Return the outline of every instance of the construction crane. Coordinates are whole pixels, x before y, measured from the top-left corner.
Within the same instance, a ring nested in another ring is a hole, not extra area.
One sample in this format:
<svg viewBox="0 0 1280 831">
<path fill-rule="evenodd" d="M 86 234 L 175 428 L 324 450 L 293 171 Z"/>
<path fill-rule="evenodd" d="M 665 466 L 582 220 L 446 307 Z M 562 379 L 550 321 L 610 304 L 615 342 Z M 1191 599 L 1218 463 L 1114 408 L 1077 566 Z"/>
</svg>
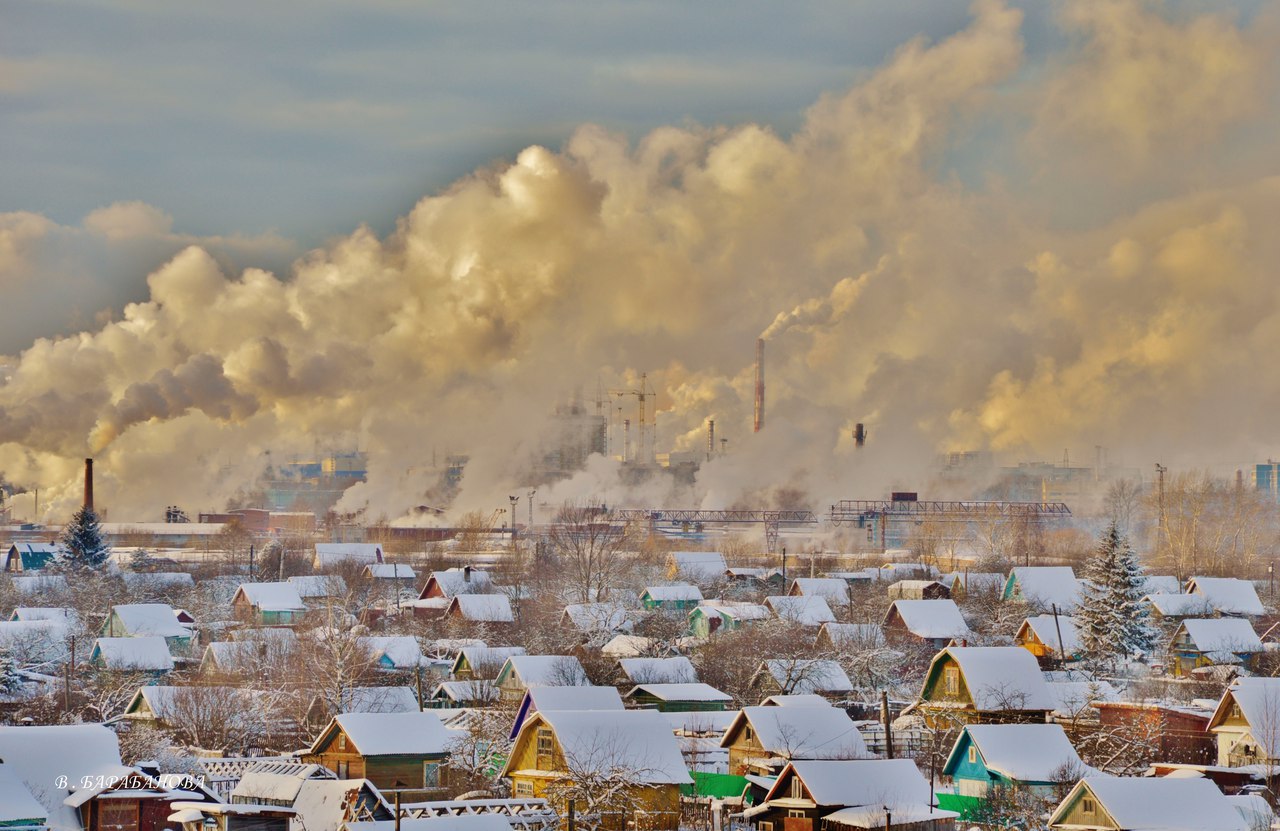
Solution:
<svg viewBox="0 0 1280 831">
<path fill-rule="evenodd" d="M 736 524 L 743 523 L 760 524 L 764 526 L 767 552 L 772 554 L 776 552 L 781 525 L 815 525 L 819 521 L 814 512 L 806 510 L 725 510 L 628 508 L 611 511 L 611 518 L 627 522 L 645 522 L 649 524 L 651 534 L 655 532 L 658 523 L 667 523 L 683 525 L 696 525 L 729 523 Z"/>
<path fill-rule="evenodd" d="M 639 389 L 610 389 L 609 393 L 619 398 L 629 395 L 636 396 L 638 403 L 638 436 L 636 460 L 647 464 L 651 459 L 651 445 L 647 444 L 648 428 L 646 418 L 646 400 L 649 395 L 646 372 L 640 375 L 640 384 Z M 624 461 L 630 461 L 627 457 L 630 453 L 629 447 L 624 446 Z"/>
</svg>

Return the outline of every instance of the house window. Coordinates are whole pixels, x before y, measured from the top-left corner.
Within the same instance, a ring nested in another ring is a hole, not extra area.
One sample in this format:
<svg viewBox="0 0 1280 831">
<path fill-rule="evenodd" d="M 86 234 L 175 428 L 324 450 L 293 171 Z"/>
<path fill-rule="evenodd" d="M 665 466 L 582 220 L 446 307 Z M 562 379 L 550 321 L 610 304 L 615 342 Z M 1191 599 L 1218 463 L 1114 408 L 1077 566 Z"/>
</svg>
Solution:
<svg viewBox="0 0 1280 831">
<path fill-rule="evenodd" d="M 970 746 L 968 749 L 968 760 L 970 764 L 977 764 L 977 753 L 976 746 Z"/>
<path fill-rule="evenodd" d="M 1089 798 L 1082 799 L 1081 809 L 1083 814 L 1093 816 L 1096 812 L 1096 804 L 1094 800 Z"/>
<path fill-rule="evenodd" d="M 439 765 L 434 762 L 424 762 L 423 788 L 434 788 L 440 786 Z"/>
<path fill-rule="evenodd" d="M 553 754 L 553 738 L 551 730 L 539 728 L 537 732 L 536 737 L 537 743 L 536 747 L 537 759 L 537 765 L 540 767 L 545 767 L 550 765 Z"/>
<path fill-rule="evenodd" d="M 803 784 L 799 777 L 794 775 L 790 783 L 790 797 L 794 799 L 805 799 L 805 794 Z"/>
<path fill-rule="evenodd" d="M 349 779 L 349 762 L 345 761 L 339 761 L 337 764 L 337 777 L 340 779 Z"/>
<path fill-rule="evenodd" d="M 774 823 L 770 821 L 763 821 L 758 824 L 758 831 L 774 831 Z"/>
<path fill-rule="evenodd" d="M 337 739 L 337 745 L 339 750 L 345 750 L 347 747 L 347 738 L 344 734 L 340 733 Z"/>
<path fill-rule="evenodd" d="M 515 795 L 518 797 L 532 797 L 534 792 L 532 782 L 526 781 L 515 781 Z"/>
<path fill-rule="evenodd" d="M 944 687 L 946 695 L 958 695 L 960 686 L 959 670 L 958 667 L 946 667 L 944 671 Z"/>
<path fill-rule="evenodd" d="M 796 809 L 789 809 L 786 815 L 790 818 L 805 818 L 806 814 L 804 810 Z"/>
<path fill-rule="evenodd" d="M 744 729 L 744 737 L 745 741 L 749 742 L 753 741 L 754 737 L 754 733 L 752 727 L 748 724 Z"/>
</svg>

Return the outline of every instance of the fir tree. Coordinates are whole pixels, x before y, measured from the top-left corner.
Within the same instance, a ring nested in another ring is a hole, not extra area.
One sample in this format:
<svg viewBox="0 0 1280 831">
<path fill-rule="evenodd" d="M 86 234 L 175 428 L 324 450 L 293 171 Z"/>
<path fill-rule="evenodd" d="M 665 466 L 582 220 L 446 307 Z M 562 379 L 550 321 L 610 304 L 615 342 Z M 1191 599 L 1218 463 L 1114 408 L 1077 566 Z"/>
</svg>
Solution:
<svg viewBox="0 0 1280 831">
<path fill-rule="evenodd" d="M 1139 602 L 1144 594 L 1144 575 L 1127 538 L 1119 532 L 1117 523 L 1112 521 L 1084 569 L 1085 584 L 1079 609 L 1075 616 L 1085 654 L 1091 658 L 1100 661 L 1137 652 L 1148 652 L 1152 647 L 1156 635 L 1149 622 L 1147 609 Z"/>
<path fill-rule="evenodd" d="M 109 549 L 103 536 L 99 519 L 95 512 L 89 508 L 81 507 L 73 516 L 71 521 L 64 529 L 60 542 L 65 550 L 63 557 L 65 564 L 73 570 L 100 568 L 107 560 Z"/>
<path fill-rule="evenodd" d="M 19 672 L 18 663 L 7 649 L 0 649 L 0 693 L 11 694 L 17 691 L 21 686 L 23 679 Z"/>
</svg>

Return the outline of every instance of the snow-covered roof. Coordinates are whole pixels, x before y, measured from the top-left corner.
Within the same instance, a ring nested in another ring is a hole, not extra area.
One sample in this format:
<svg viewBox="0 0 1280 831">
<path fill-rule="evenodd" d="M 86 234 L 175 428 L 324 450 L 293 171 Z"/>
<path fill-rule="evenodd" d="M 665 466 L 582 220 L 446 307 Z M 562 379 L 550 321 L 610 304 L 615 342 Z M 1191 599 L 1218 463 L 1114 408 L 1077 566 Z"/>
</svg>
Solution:
<svg viewBox="0 0 1280 831">
<path fill-rule="evenodd" d="M 461 707 L 465 707 L 474 702 L 496 701 L 500 695 L 499 690 L 493 686 L 491 681 L 475 679 L 458 681 L 442 681 L 437 684 L 430 697 L 435 700 L 446 698 L 456 703 Z"/>
<path fill-rule="evenodd" d="M 10 578 L 17 593 L 24 595 L 30 595 L 45 592 L 66 591 L 68 584 L 65 575 L 55 575 L 33 574 L 31 575 L 15 575 Z"/>
<path fill-rule="evenodd" d="M 1174 617 L 1205 616 L 1211 615 L 1215 611 L 1212 604 L 1208 598 L 1200 594 L 1174 594 L 1159 593 L 1146 595 L 1141 602 L 1149 603 L 1160 615 Z"/>
<path fill-rule="evenodd" d="M 177 620 L 174 609 L 167 604 L 147 603 L 145 604 L 125 604 L 112 607 L 112 611 L 127 635 L 134 636 L 191 637 L 191 630 Z"/>
<path fill-rule="evenodd" d="M 765 800 L 785 797 L 778 789 L 788 778 L 788 769 L 800 778 L 815 803 L 821 806 L 841 805 L 853 807 L 874 805 L 883 817 L 884 806 L 929 804 L 932 796 L 929 785 L 913 761 L 906 759 L 868 759 L 808 760 L 793 761 L 782 772 Z"/>
<path fill-rule="evenodd" d="M 69 652 L 65 641 L 70 632 L 70 622 L 54 618 L 38 620 L 0 621 L 0 646 L 25 663 L 58 662 L 65 660 Z"/>
<path fill-rule="evenodd" d="M 427 665 L 428 661 L 422 653 L 418 640 L 413 636 L 366 636 L 359 638 L 359 643 L 368 649 L 375 661 L 388 663 L 395 668 L 410 668 Z"/>
<path fill-rule="evenodd" d="M 1241 618 L 1220 618 L 1200 619 L 1190 618 L 1182 621 L 1180 628 L 1184 629 L 1197 650 L 1204 653 L 1224 652 L 1229 653 L 1257 653 L 1264 649 L 1259 637 L 1248 620 Z"/>
<path fill-rule="evenodd" d="M 772 695 L 763 700 L 761 706 L 792 707 L 812 707 L 816 706 L 829 707 L 834 706 L 830 701 L 818 694 L 802 694 Z"/>
<path fill-rule="evenodd" d="M 368 779 L 343 779 L 315 778 L 302 781 L 292 806 L 296 813 L 290 827 L 305 829 L 335 829 L 343 827 L 345 817 L 349 815 L 353 795 L 363 790 L 372 795 L 377 795 L 378 791 Z M 389 807 L 383 797 L 383 807 Z"/>
<path fill-rule="evenodd" d="M 410 566 L 400 563 L 373 563 L 366 566 L 364 570 L 365 576 L 375 579 L 416 580 L 417 575 Z"/>
<path fill-rule="evenodd" d="M 636 635 L 618 634 L 601 647 L 601 653 L 607 657 L 618 658 L 638 657 L 651 649 L 655 643 L 653 639 Z"/>
<path fill-rule="evenodd" d="M 482 593 L 488 590 L 492 583 L 492 578 L 488 572 L 473 568 L 468 571 L 464 566 L 430 573 L 423 591 L 424 595 L 434 586 L 447 597 L 465 593 Z"/>
<path fill-rule="evenodd" d="M 20 607 L 15 608 L 10 616 L 10 621 L 39 621 L 50 620 L 65 621 L 73 625 L 79 621 L 78 613 L 74 609 L 63 607 Z"/>
<path fill-rule="evenodd" d="M 315 551 L 314 562 L 317 567 L 321 567 L 351 562 L 358 563 L 376 563 L 382 561 L 382 549 L 380 545 L 373 543 L 315 543 Z"/>
<path fill-rule="evenodd" d="M 647 595 L 652 600 L 660 602 L 691 601 L 699 602 L 703 600 L 703 596 L 699 587 L 689 584 L 675 584 L 662 586 L 649 586 L 644 590 L 643 595 Z"/>
<path fill-rule="evenodd" d="M 304 599 L 340 596 L 346 592 L 347 588 L 344 579 L 337 575 L 303 575 L 289 577 L 287 581 L 294 586 L 300 597 Z"/>
<path fill-rule="evenodd" d="M 849 600 L 849 589 L 847 581 L 839 578 L 827 577 L 823 578 L 809 577 L 800 577 L 793 580 L 788 593 L 803 596 L 812 596 L 823 597 L 830 603 L 847 604 Z"/>
<path fill-rule="evenodd" d="M 967 638 L 971 633 L 956 603 L 949 599 L 911 600 L 900 599 L 893 602 L 886 614 L 885 625 L 887 626 L 896 611 L 908 631 L 915 636 L 926 639 Z"/>
<path fill-rule="evenodd" d="M 1082 779 L 1054 812 L 1049 825 L 1057 823 L 1078 801 L 1077 797 L 1086 788 L 1093 793 L 1102 808 L 1116 823 L 1119 828 L 1158 831 L 1248 831 L 1248 826 L 1215 784 L 1207 779 L 1136 778 L 1095 776 Z"/>
<path fill-rule="evenodd" d="M 959 666 L 976 709 L 980 711 L 1005 710 L 1052 710 L 1056 704 L 1035 658 L 1029 651 L 1021 647 L 949 647 L 934 658 L 935 663 L 944 655 L 950 655 Z"/>
<path fill-rule="evenodd" d="M 38 801 L 15 771 L 16 764 L 0 764 L 0 824 L 25 820 L 43 823 L 48 813 L 47 809 Z"/>
<path fill-rule="evenodd" d="M 99 658 L 107 669 L 120 670 L 171 671 L 174 667 L 174 662 L 164 638 L 159 636 L 143 636 L 139 637 L 101 637 L 96 640 L 91 654 Z"/>
<path fill-rule="evenodd" d="M 628 631 L 632 628 L 631 612 L 619 604 L 600 602 L 591 603 L 571 604 L 565 606 L 563 616 L 576 628 L 585 632 L 593 632 L 603 630 L 615 632 Z"/>
<path fill-rule="evenodd" d="M 464 660 L 473 673 L 496 675 L 508 658 L 517 655 L 526 655 L 525 647 L 507 646 L 496 647 L 474 646 L 462 647 L 455 659 L 452 672 L 459 671 Z"/>
<path fill-rule="evenodd" d="M 1225 798 L 1245 821 L 1248 829 L 1271 829 L 1276 818 L 1271 806 L 1264 797 L 1259 794 L 1237 794 L 1228 796 Z"/>
<path fill-rule="evenodd" d="M 262 611 L 297 611 L 304 610 L 305 606 L 295 585 L 289 582 L 265 582 L 261 583 L 241 583 L 236 594 L 242 594 L 251 606 Z"/>
<path fill-rule="evenodd" d="M 691 710 L 689 711 L 663 712 L 662 714 L 674 731 L 687 733 L 704 734 L 714 734 L 721 737 L 738 715 L 737 711 L 701 710 Z M 719 747 L 719 742 L 716 738 L 714 747 Z"/>
<path fill-rule="evenodd" d="M 769 607 L 777 617 L 803 625 L 816 627 L 836 620 L 825 598 L 821 596 L 770 596 L 765 599 L 765 605 Z"/>
<path fill-rule="evenodd" d="M 1207 598 L 1215 610 L 1223 614 L 1256 615 L 1264 614 L 1265 610 L 1257 594 L 1254 584 L 1250 581 L 1232 578 L 1206 577 L 1192 577 L 1187 586 L 1187 593 L 1202 595 Z"/>
<path fill-rule="evenodd" d="M 541 712 L 534 718 L 544 720 L 552 729 L 570 767 L 625 770 L 629 779 L 652 784 L 688 784 L 692 782 L 675 737 L 668 724 L 658 712 L 650 710 L 592 711 L 557 711 Z"/>
<path fill-rule="evenodd" d="M 779 707 L 754 706 L 743 708 L 725 735 L 721 745 L 728 748 L 731 736 L 736 734 L 745 723 L 750 725 L 761 748 L 767 753 L 787 759 L 847 759 L 871 756 L 856 725 L 843 709 L 832 707 Z"/>
<path fill-rule="evenodd" d="M 1061 650 L 1068 657 L 1078 652 L 1081 648 L 1080 634 L 1074 618 L 1066 615 L 1043 614 L 1029 617 L 1023 622 L 1023 628 L 1033 633 L 1038 640 L 1056 654 L 1061 646 Z M 1061 644 L 1059 639 L 1060 632 Z"/>
<path fill-rule="evenodd" d="M 246 669 L 252 667 L 262 654 L 261 644 L 248 641 L 216 641 L 207 644 L 202 660 L 202 664 L 208 661 L 211 666 L 215 665 L 222 670 L 231 670 Z"/>
<path fill-rule="evenodd" d="M 959 572 L 951 572 L 938 579 L 942 584 L 953 590 L 958 586 L 965 592 L 1000 591 L 1005 584 L 1006 575 L 999 573 Z"/>
<path fill-rule="evenodd" d="M 1031 566 L 1014 568 L 1009 576 L 1011 596 L 1017 596 L 1034 606 L 1049 611 L 1055 604 L 1059 612 L 1073 612 L 1079 604 L 1082 584 L 1076 577 L 1071 567 L 1063 566 Z"/>
<path fill-rule="evenodd" d="M 0 759 L 5 760 L 4 768 L 11 770 L 23 781 L 29 791 L 44 807 L 49 825 L 61 829 L 78 829 L 82 827 L 77 811 L 63 801 L 75 793 L 84 777 L 119 775 L 129 769 L 123 768 L 116 734 L 101 724 L 79 724 L 50 726 L 0 726 Z M 56 785 L 60 777 L 66 777 L 69 786 L 60 789 Z"/>
<path fill-rule="evenodd" d="M 697 609 L 702 609 L 705 614 L 717 614 L 741 621 L 764 620 L 774 615 L 767 605 L 746 602 L 728 601 L 720 599 L 704 600 Z"/>
<path fill-rule="evenodd" d="M 646 694 L 663 701 L 694 701 L 703 702 L 732 701 L 731 696 L 705 683 L 644 683 L 636 686 L 626 694 L 628 698 L 632 698 L 638 694 Z"/>
<path fill-rule="evenodd" d="M 781 689 L 791 694 L 826 693 L 842 693 L 852 691 L 853 685 L 842 667 L 835 660 L 809 659 L 800 660 L 775 659 L 763 661 L 758 672 L 763 672 L 771 676 Z"/>
<path fill-rule="evenodd" d="M 531 712 L 607 710 L 624 710 L 623 700 L 615 687 L 605 686 L 540 686 L 531 688 L 525 693 L 530 700 Z"/>
<path fill-rule="evenodd" d="M 525 655 L 518 655 L 509 657 L 499 676 L 506 678 L 514 675 L 518 680 L 519 684 L 525 688 L 537 686 L 589 686 L 589 681 L 579 660 L 574 656 L 542 655 L 535 656 Z"/>
<path fill-rule="evenodd" d="M 146 589 L 158 590 L 163 589 L 176 589 L 193 588 L 195 584 L 191 574 L 183 572 L 124 572 L 121 577 L 127 588 L 131 591 Z"/>
<path fill-rule="evenodd" d="M 384 686 L 380 687 L 358 687 L 348 689 L 339 704 L 339 713 L 394 713 L 418 711 L 418 703 L 415 690 L 408 686 Z"/>
<path fill-rule="evenodd" d="M 718 552 L 694 551 L 677 551 L 671 553 L 670 557 L 676 571 L 689 579 L 702 580 L 714 580 L 723 576 L 728 568 L 723 554 Z"/>
<path fill-rule="evenodd" d="M 1280 758 L 1280 677 L 1237 677 L 1224 693 L 1210 721 L 1211 731 L 1225 714 L 1228 701 L 1233 700 L 1239 707 L 1242 715 L 1251 728 L 1251 734 L 1270 759 Z"/>
<path fill-rule="evenodd" d="M 966 732 L 977 747 L 986 767 L 1012 781 L 1043 783 L 1057 781 L 1066 770 L 1074 771 L 1077 777 L 1085 772 L 1084 765 L 1060 724 L 982 724 L 966 726 L 954 746 L 943 770 L 943 775 L 950 775 L 961 760 L 958 755 Z"/>
<path fill-rule="evenodd" d="M 882 627 L 877 624 L 837 623 L 825 623 L 818 634 L 820 635 L 825 632 L 834 647 L 840 647 L 854 645 L 879 646 L 884 644 L 884 637 Z"/>
<path fill-rule="evenodd" d="M 345 822 L 341 827 L 346 831 L 406 831 L 510 831 L 513 827 L 504 815 L 496 813 L 478 813 L 472 814 L 450 815 L 446 818 L 434 817 L 403 817 L 398 821 L 388 820 Z"/>
<path fill-rule="evenodd" d="M 434 712 L 417 710 L 408 712 L 346 713 L 335 715 L 334 720 L 362 756 L 433 754 L 445 753 L 452 736 Z M 320 742 L 330 730 L 326 729 L 311 750 L 316 753 Z"/>
<path fill-rule="evenodd" d="M 448 610 L 449 614 L 459 613 L 466 620 L 482 622 L 506 623 L 515 621 L 510 599 L 505 594 L 458 594 L 453 596 Z"/>
<path fill-rule="evenodd" d="M 1056 703 L 1052 713 L 1059 718 L 1075 718 L 1089 708 L 1093 702 L 1119 701 L 1120 692 L 1110 684 L 1104 681 L 1047 681 L 1047 686 Z"/>
<path fill-rule="evenodd" d="M 1147 575 L 1143 578 L 1141 591 L 1145 594 L 1179 594 L 1181 590 L 1181 584 L 1177 577 L 1172 575 Z"/>
<path fill-rule="evenodd" d="M 633 684 L 646 683 L 664 683 L 673 684 L 698 682 L 697 672 L 691 661 L 686 656 L 665 658 L 621 658 L 618 663 L 626 678 Z"/>
</svg>

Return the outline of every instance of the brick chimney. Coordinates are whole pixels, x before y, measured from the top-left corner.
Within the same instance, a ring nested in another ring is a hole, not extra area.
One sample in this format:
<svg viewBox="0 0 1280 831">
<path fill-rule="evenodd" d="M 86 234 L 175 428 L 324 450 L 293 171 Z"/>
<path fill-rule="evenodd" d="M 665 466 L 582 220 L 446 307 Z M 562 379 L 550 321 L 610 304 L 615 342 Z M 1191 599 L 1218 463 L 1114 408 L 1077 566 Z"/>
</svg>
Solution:
<svg viewBox="0 0 1280 831">
<path fill-rule="evenodd" d="M 83 507 L 89 511 L 94 511 L 93 476 L 93 458 L 85 458 L 84 488 Z"/>
</svg>

